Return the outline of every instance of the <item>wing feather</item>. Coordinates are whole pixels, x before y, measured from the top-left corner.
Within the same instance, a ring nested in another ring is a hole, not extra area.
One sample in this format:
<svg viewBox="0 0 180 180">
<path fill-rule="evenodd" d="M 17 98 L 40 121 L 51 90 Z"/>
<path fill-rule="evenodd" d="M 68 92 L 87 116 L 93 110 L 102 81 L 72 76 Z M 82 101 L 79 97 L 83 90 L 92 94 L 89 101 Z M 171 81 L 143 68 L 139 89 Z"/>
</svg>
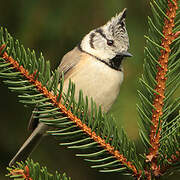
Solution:
<svg viewBox="0 0 180 180">
<path fill-rule="evenodd" d="M 65 80 L 66 80 L 68 76 L 69 76 L 71 71 L 78 63 L 81 59 L 82 55 L 82 52 L 77 48 L 79 47 L 75 47 L 75 48 L 63 56 L 62 60 L 58 68 L 59 72 L 62 73 L 63 71 L 64 75 Z M 32 112 L 32 114 L 29 121 L 28 125 L 28 129 L 29 131 L 33 131 L 37 126 L 39 122 L 39 119 L 38 118 L 34 118 L 34 114 Z M 37 110 L 37 107 L 35 107 L 35 110 Z"/>
</svg>

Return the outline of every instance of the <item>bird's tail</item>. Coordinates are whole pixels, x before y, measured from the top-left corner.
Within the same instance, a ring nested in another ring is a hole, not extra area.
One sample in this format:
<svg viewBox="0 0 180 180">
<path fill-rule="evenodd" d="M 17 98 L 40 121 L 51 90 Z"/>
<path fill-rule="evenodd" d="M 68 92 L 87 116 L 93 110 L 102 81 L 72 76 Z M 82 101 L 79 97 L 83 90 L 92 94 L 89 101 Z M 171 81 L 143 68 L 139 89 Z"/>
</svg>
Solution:
<svg viewBox="0 0 180 180">
<path fill-rule="evenodd" d="M 10 166 L 16 165 L 15 164 L 16 162 L 25 161 L 31 153 L 39 143 L 42 138 L 44 134 L 48 129 L 48 126 L 42 123 L 39 123 L 38 125 L 31 134 L 25 142 L 21 147 L 17 153 L 10 162 L 9 165 Z"/>
</svg>

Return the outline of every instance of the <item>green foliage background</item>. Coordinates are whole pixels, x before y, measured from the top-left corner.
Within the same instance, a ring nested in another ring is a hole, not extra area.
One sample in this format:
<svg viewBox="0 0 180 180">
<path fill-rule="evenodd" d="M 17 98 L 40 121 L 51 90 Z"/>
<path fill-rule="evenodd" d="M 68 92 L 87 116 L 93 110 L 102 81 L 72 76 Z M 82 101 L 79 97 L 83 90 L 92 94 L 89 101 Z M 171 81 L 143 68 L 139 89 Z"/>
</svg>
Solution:
<svg viewBox="0 0 180 180">
<path fill-rule="evenodd" d="M 131 138 L 137 140 L 138 136 L 136 104 L 137 102 L 137 82 L 142 70 L 144 39 L 144 35 L 147 28 L 146 18 L 150 11 L 148 5 L 150 1 L 138 0 L 140 1 L 124 0 L 93 0 L 89 1 L 79 0 L 55 0 L 51 1 L 45 0 L 35 0 L 27 1 L 19 0 L 17 1 L 7 0 L 1 2 L 0 9 L 0 26 L 7 27 L 8 31 L 25 46 L 35 50 L 38 55 L 42 51 L 45 59 L 50 60 L 53 69 L 57 67 L 63 55 L 73 48 L 80 41 L 83 36 L 91 30 L 103 24 L 113 16 L 124 8 L 128 8 L 127 24 L 130 40 L 130 51 L 134 56 L 124 61 L 125 80 L 121 88 L 120 94 L 116 102 L 112 107 L 111 112 L 117 119 L 117 124 L 123 124 Z M 5 168 L 22 143 L 23 143 L 28 134 L 26 127 L 31 114 L 31 110 L 26 108 L 18 102 L 16 94 L 10 92 L 0 81 L 0 116 L 1 126 L 0 133 L 0 179 L 5 179 L 4 175 L 6 172 Z M 66 172 L 68 176 L 71 176 L 73 180 L 104 179 L 120 179 L 119 174 L 107 174 L 97 173 L 97 170 L 93 170 L 82 160 L 74 156 L 74 152 L 58 146 L 58 142 L 51 137 L 47 137 L 35 151 L 31 156 L 35 161 L 39 161 L 41 165 L 47 165 L 49 170 L 59 170 L 59 172 Z"/>
</svg>

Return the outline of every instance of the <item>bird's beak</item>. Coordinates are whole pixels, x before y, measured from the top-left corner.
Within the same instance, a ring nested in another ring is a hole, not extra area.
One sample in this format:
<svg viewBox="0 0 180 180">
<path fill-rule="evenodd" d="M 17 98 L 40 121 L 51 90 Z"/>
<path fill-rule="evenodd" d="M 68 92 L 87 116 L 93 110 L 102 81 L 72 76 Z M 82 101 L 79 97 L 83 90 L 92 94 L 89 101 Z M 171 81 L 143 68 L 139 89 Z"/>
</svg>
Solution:
<svg viewBox="0 0 180 180">
<path fill-rule="evenodd" d="M 133 55 L 131 53 L 127 52 L 122 52 L 118 54 L 119 56 L 128 57 L 132 57 Z"/>
</svg>

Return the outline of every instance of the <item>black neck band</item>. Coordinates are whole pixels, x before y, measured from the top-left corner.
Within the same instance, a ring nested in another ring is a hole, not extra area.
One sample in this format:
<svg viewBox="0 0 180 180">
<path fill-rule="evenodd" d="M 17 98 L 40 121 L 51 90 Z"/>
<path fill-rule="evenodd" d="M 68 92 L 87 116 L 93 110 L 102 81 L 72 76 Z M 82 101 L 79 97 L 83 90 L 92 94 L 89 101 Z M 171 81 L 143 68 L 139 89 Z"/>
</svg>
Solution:
<svg viewBox="0 0 180 180">
<path fill-rule="evenodd" d="M 112 60 L 111 58 L 108 64 L 106 61 L 105 61 L 101 59 L 100 59 L 93 55 L 83 50 L 80 43 L 77 45 L 77 47 L 80 51 L 85 53 L 93 57 L 94 57 L 99 61 L 105 64 L 111 68 L 118 71 L 122 71 L 120 65 L 121 67 L 122 59 L 123 61 L 123 56 L 117 56 L 119 55 L 115 56 Z"/>
</svg>

